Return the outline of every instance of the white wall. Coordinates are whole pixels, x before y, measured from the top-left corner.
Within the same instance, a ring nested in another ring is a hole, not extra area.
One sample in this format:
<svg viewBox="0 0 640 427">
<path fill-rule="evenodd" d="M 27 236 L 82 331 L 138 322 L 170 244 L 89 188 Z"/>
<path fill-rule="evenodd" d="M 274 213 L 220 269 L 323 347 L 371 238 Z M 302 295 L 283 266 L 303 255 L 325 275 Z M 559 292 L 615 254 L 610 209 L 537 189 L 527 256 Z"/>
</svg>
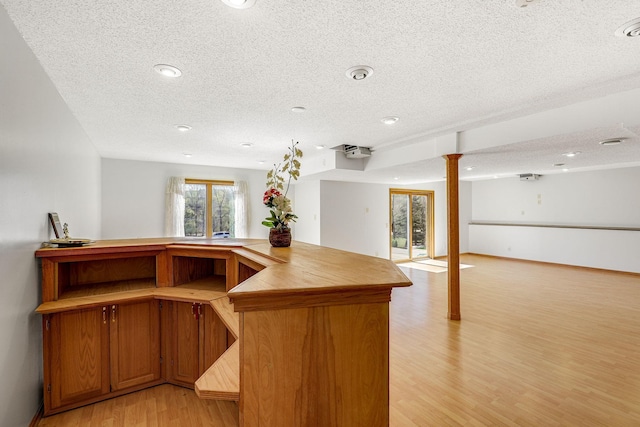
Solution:
<svg viewBox="0 0 640 427">
<path fill-rule="evenodd" d="M 316 197 L 309 195 L 319 190 L 320 208 L 320 244 L 344 250 L 385 258 L 389 258 L 389 185 L 330 181 L 321 181 L 318 189 L 309 185 L 305 188 L 303 197 Z M 394 188 L 433 190 L 435 197 L 435 256 L 446 256 L 447 250 L 446 186 L 443 182 L 404 186 L 394 186 Z M 471 217 L 471 184 L 467 182 L 460 182 L 460 252 L 468 252 L 468 223 Z M 296 226 L 296 236 L 301 235 L 305 236 L 315 232 L 316 224 L 310 220 L 311 216 L 307 217 L 299 214 L 300 218 Z M 297 201 L 296 211 L 300 210 L 301 200 Z M 296 190 L 297 199 L 301 197 L 300 191 Z"/>
<path fill-rule="evenodd" d="M 54 237 L 49 230 L 47 212 L 58 212 L 62 222 L 68 222 L 71 237 L 99 238 L 100 210 L 100 160 L 94 148 L 6 14 L 4 8 L 0 6 L 0 195 L 0 278 L 0 376 L 2 383 L 0 390 L 0 425 L 4 427 L 23 427 L 28 425 L 42 403 L 42 341 L 41 316 L 34 312 L 41 299 L 39 264 L 33 254 L 42 242 Z"/>
<path fill-rule="evenodd" d="M 542 176 L 539 181 L 523 182 L 518 177 L 474 182 L 472 186 L 472 220 L 477 221 L 489 221 L 554 225 L 600 226 L 640 228 L 640 192 L 636 189 L 640 179 L 640 167 L 561 174 Z M 531 227 L 472 225 L 469 231 L 471 252 L 541 261 L 626 271 L 640 272 L 640 266 L 637 255 L 640 251 L 640 231 L 598 230 Z"/>
<path fill-rule="evenodd" d="M 388 232 L 389 228 L 388 186 L 384 185 L 329 181 L 322 181 L 320 185 L 321 231 L 321 245 L 358 253 L 385 258 L 389 258 L 389 241 Z"/>
<path fill-rule="evenodd" d="M 194 165 L 147 162 L 113 159 L 102 159 L 102 238 L 107 239 L 158 237 L 164 236 L 165 187 L 169 176 L 179 176 L 190 178 L 220 180 L 247 181 L 249 196 L 249 209 L 248 217 L 249 223 L 248 236 L 252 238 L 268 238 L 268 228 L 261 225 L 262 219 L 268 215 L 268 209 L 262 205 L 262 198 L 265 188 L 266 172 L 253 170 Z"/>
<path fill-rule="evenodd" d="M 299 181 L 292 187 L 295 197 L 295 201 L 293 206 L 294 212 L 299 218 L 293 227 L 293 236 L 294 240 L 320 245 L 321 237 L 321 222 L 320 181 Z"/>
</svg>

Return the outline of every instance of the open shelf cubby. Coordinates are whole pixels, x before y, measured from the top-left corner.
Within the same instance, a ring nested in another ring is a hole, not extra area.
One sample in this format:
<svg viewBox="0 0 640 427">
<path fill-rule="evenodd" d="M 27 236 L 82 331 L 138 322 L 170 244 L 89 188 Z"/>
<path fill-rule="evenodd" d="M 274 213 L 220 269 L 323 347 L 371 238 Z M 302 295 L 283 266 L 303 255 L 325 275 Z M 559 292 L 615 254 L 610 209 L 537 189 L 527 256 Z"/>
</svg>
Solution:
<svg viewBox="0 0 640 427">
<path fill-rule="evenodd" d="M 206 258 L 183 256 L 172 256 L 173 278 L 173 286 L 179 286 L 205 290 L 207 287 L 218 288 L 220 284 L 224 285 L 226 278 L 226 259 Z"/>
<path fill-rule="evenodd" d="M 153 288 L 156 286 L 156 256 L 142 256 L 138 257 L 116 258 L 67 262 L 58 263 L 57 286 L 57 299 L 65 299 L 106 294 L 110 293 Z"/>
</svg>

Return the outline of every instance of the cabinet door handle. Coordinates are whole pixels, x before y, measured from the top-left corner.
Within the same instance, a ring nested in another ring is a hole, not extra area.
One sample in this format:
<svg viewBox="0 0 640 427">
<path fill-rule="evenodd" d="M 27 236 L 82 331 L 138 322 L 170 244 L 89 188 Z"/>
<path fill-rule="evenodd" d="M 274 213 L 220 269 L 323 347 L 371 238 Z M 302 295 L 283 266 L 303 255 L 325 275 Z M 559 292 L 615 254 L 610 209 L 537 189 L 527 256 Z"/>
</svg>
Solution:
<svg viewBox="0 0 640 427">
<path fill-rule="evenodd" d="M 192 313 L 195 319 L 195 320 L 199 320 L 200 313 L 200 304 L 194 303 L 192 303 Z"/>
<path fill-rule="evenodd" d="M 111 316 L 111 320 L 114 324 L 116 320 L 116 305 L 112 305 Z"/>
<path fill-rule="evenodd" d="M 102 316 L 103 324 L 106 324 L 107 322 L 106 316 L 107 318 L 106 311 L 107 310 L 106 306 L 102 308 Z"/>
</svg>

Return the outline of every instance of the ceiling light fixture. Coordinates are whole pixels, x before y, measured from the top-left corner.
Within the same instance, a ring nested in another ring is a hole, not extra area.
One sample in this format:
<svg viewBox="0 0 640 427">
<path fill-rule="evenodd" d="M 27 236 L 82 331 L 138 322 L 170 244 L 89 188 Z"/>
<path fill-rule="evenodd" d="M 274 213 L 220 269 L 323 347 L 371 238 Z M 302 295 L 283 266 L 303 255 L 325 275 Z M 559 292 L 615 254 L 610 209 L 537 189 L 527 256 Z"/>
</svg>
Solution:
<svg viewBox="0 0 640 427">
<path fill-rule="evenodd" d="M 470 167 L 466 167 L 465 170 L 470 171 L 476 168 L 474 167 L 476 166 L 468 166 Z"/>
<path fill-rule="evenodd" d="M 157 64 L 153 67 L 156 72 L 166 77 L 174 78 L 182 76 L 182 72 L 177 68 L 171 65 L 165 64 Z"/>
<path fill-rule="evenodd" d="M 615 31 L 615 35 L 619 37 L 629 37 L 631 38 L 636 37 L 640 37 L 640 17 L 635 19 L 627 22 L 621 26 Z"/>
<path fill-rule="evenodd" d="M 306 112 L 306 108 L 301 106 L 291 107 L 291 111 L 297 113 L 301 113 Z"/>
<path fill-rule="evenodd" d="M 190 153 L 183 153 L 184 156 L 188 158 L 192 157 L 192 154 Z"/>
<path fill-rule="evenodd" d="M 238 9 L 246 9 L 251 7 L 255 4 L 256 0 L 222 0 L 223 3 L 230 7 Z"/>
<path fill-rule="evenodd" d="M 396 123 L 399 119 L 399 117 L 393 116 L 389 116 L 381 119 L 381 122 L 385 124 L 386 125 L 392 125 Z"/>
<path fill-rule="evenodd" d="M 244 148 L 250 148 L 254 146 L 252 145 L 254 144 L 246 142 L 248 143 L 241 143 L 240 145 Z"/>
<path fill-rule="evenodd" d="M 358 65 L 360 66 L 355 66 L 348 69 L 345 73 L 348 78 L 359 81 L 367 78 L 373 73 L 373 69 L 371 67 L 363 65 Z"/>
<path fill-rule="evenodd" d="M 563 153 L 563 156 L 568 157 L 574 157 L 582 153 L 579 151 L 575 151 L 577 152 L 571 152 Z"/>
<path fill-rule="evenodd" d="M 325 148 L 325 145 L 317 145 L 314 147 L 318 150 L 321 150 Z"/>
<path fill-rule="evenodd" d="M 623 142 L 626 138 L 610 138 L 612 139 L 607 139 L 599 142 L 599 144 L 605 146 L 618 145 Z"/>
<path fill-rule="evenodd" d="M 555 167 L 561 167 L 565 165 L 564 163 L 556 163 L 552 165 Z"/>
<path fill-rule="evenodd" d="M 516 6 L 521 7 L 526 7 L 530 4 L 535 2 L 538 0 L 516 0 Z"/>
<path fill-rule="evenodd" d="M 186 132 L 192 129 L 191 126 L 187 125 L 176 125 L 176 127 L 179 131 L 184 132 Z"/>
</svg>

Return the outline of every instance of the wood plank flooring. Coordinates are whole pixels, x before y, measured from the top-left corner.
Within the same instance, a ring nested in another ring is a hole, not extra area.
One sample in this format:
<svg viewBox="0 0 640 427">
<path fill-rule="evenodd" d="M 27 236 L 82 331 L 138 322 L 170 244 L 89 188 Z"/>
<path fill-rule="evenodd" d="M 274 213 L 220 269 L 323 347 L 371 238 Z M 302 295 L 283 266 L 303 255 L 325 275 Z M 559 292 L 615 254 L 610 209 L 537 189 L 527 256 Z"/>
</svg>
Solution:
<svg viewBox="0 0 640 427">
<path fill-rule="evenodd" d="M 435 426 L 640 426 L 640 276 L 463 254 L 461 262 L 476 266 L 461 271 L 461 321 L 447 321 L 447 275 L 402 268 L 415 284 L 411 287 L 395 289 L 392 294 L 390 343 L 390 423 L 392 427 Z M 201 401 L 192 390 L 164 385 L 43 419 L 38 425 L 42 427 L 65 426 L 236 426 L 238 421 L 237 404 L 230 402 Z"/>
</svg>

